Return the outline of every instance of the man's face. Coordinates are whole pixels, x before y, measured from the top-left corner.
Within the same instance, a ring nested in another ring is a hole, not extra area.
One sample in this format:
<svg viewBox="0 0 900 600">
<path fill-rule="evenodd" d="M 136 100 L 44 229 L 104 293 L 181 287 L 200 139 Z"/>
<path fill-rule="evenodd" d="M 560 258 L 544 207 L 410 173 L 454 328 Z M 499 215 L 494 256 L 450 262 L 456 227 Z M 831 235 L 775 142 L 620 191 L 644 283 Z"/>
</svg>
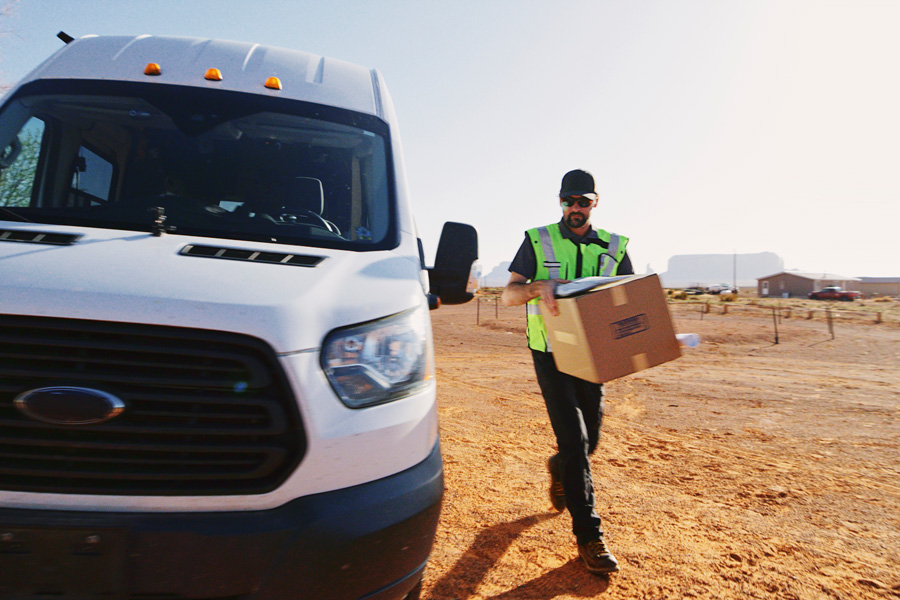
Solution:
<svg viewBox="0 0 900 600">
<path fill-rule="evenodd" d="M 592 198 L 584 196 L 568 196 L 561 199 L 561 205 L 563 212 L 563 219 L 565 224 L 572 230 L 576 230 L 587 224 L 590 218 L 590 214 L 597 202 L 596 198 Z"/>
</svg>

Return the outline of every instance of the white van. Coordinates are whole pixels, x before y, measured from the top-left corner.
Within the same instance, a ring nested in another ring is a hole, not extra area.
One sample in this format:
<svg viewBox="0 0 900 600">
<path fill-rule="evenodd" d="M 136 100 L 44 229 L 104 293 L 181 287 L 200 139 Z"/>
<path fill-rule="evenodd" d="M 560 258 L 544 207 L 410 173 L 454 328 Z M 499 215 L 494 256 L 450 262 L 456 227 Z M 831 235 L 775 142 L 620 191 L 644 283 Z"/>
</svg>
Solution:
<svg viewBox="0 0 900 600">
<path fill-rule="evenodd" d="M 475 290 L 466 288 L 478 253 L 474 228 L 447 223 L 433 270 L 426 267 L 412 216 L 392 103 L 379 72 L 311 54 L 250 44 L 192 38 L 90 36 L 69 42 L 6 95 L 0 115 L 0 345 L 0 598 L 194 599 L 415 598 L 433 541 L 443 492 L 429 308 L 469 300 Z"/>
</svg>

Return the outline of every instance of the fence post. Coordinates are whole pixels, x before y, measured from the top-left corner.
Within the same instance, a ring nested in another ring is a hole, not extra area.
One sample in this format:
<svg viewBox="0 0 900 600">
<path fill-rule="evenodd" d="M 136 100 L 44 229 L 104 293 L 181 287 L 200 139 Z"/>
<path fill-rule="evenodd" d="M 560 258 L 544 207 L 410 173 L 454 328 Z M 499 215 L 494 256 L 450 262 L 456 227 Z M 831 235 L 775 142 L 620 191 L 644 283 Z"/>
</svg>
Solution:
<svg viewBox="0 0 900 600">
<path fill-rule="evenodd" d="M 807 320 L 809 320 L 813 319 L 814 310 L 809 310 L 808 313 Z"/>
<path fill-rule="evenodd" d="M 831 339 L 835 339 L 833 324 L 833 320 L 832 313 L 829 307 L 826 311 L 826 318 L 828 329 L 831 335 Z"/>
<path fill-rule="evenodd" d="M 882 321 L 882 314 L 883 313 L 880 312 L 876 313 L 875 323 L 879 325 Z"/>
<path fill-rule="evenodd" d="M 722 314 L 724 315 L 728 314 L 728 306 L 729 305 L 725 304 L 722 306 L 723 310 Z"/>
<path fill-rule="evenodd" d="M 495 319 L 499 319 L 499 306 L 500 298 L 496 296 L 495 301 Z"/>
<path fill-rule="evenodd" d="M 776 345 L 779 343 L 778 330 L 778 322 L 776 314 L 776 307 L 772 307 L 772 311 L 773 321 L 775 332 L 775 337 L 774 342 Z"/>
<path fill-rule="evenodd" d="M 480 309 L 481 297 L 479 296 L 476 300 L 476 325 L 480 325 Z"/>
</svg>

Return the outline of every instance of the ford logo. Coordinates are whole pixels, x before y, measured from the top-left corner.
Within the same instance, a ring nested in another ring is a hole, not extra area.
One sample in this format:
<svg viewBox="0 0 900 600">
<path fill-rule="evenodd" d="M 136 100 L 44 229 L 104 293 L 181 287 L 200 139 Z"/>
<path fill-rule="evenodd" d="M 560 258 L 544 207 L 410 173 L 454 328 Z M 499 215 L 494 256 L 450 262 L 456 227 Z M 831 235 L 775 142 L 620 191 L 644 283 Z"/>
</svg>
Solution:
<svg viewBox="0 0 900 600">
<path fill-rule="evenodd" d="M 61 425 L 84 425 L 101 423 L 110 420 L 123 412 L 125 405 L 121 399 L 109 393 L 88 388 L 56 386 L 30 390 L 21 394 L 15 398 L 14 403 L 18 410 L 30 418 L 47 423 Z"/>
</svg>

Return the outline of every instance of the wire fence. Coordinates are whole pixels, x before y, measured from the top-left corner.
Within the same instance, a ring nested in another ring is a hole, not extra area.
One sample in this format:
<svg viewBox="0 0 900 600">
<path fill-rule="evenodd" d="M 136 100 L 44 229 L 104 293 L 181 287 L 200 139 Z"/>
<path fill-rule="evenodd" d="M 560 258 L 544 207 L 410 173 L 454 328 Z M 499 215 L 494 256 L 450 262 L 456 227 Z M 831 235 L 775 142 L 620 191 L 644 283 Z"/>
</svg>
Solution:
<svg viewBox="0 0 900 600">
<path fill-rule="evenodd" d="M 864 324 L 890 324 L 900 326 L 900 315 L 896 309 L 876 310 L 848 310 L 835 308 L 831 306 L 813 309 L 804 307 L 783 306 L 763 304 L 742 304 L 702 302 L 694 302 L 690 303 L 669 301 L 669 310 L 674 314 L 696 313 L 701 316 L 711 314 L 725 315 L 730 314 L 737 314 L 767 318 L 774 313 L 779 322 L 784 319 L 794 319 L 850 322 Z"/>
<path fill-rule="evenodd" d="M 835 338 L 835 323 L 867 325 L 885 327 L 900 327 L 900 309 L 890 306 L 881 311 L 874 307 L 845 309 L 830 305 L 813 308 L 751 302 L 747 303 L 717 302 L 686 302 L 669 299 L 668 304 L 671 315 L 680 319 L 738 316 L 760 320 L 760 326 L 774 331 L 774 342 L 779 344 L 779 327 L 792 321 L 821 322 L 831 337 Z M 475 300 L 475 320 L 477 325 L 493 325 L 517 323 L 524 327 L 525 311 L 523 306 L 507 307 L 502 304 L 498 295 L 479 296 Z"/>
</svg>

